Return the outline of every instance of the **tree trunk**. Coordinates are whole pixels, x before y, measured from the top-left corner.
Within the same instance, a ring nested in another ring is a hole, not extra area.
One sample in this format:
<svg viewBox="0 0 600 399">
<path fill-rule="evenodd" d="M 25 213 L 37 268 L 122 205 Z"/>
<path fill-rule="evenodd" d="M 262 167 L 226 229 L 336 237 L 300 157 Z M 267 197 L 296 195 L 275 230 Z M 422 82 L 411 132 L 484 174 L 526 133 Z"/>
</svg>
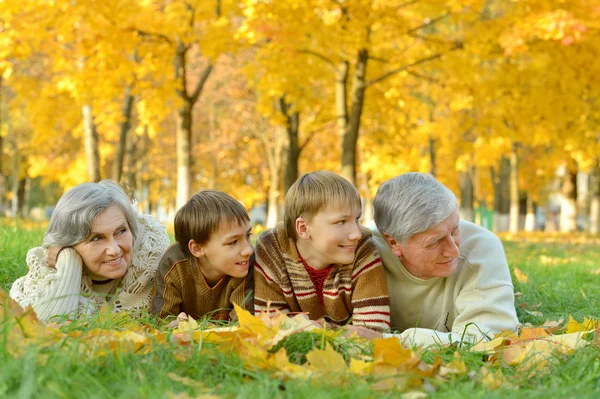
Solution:
<svg viewBox="0 0 600 399">
<path fill-rule="evenodd" d="M 113 164 L 112 179 L 119 183 L 121 179 L 123 168 L 123 162 L 126 150 L 128 132 L 131 128 L 131 117 L 134 101 L 134 97 L 130 86 L 127 86 L 125 90 L 124 102 L 122 112 L 122 116 L 123 120 L 120 124 L 120 132 L 115 153 L 115 160 Z"/>
<path fill-rule="evenodd" d="M 373 219 L 373 200 L 370 189 L 369 184 L 369 177 L 367 173 L 363 171 L 358 174 L 360 185 L 360 190 L 363 194 L 362 214 L 361 219 L 362 224 L 366 224 L 370 223 Z M 362 153 L 361 156 L 362 159 Z"/>
<path fill-rule="evenodd" d="M 429 136 L 429 151 L 430 165 L 430 169 L 429 171 L 431 175 L 435 177 L 436 175 L 436 160 L 435 143 L 435 139 L 431 136 Z"/>
<path fill-rule="evenodd" d="M 473 195 L 473 184 L 469 170 L 459 172 L 460 199 L 460 207 L 459 211 L 461 219 L 473 222 L 473 204 L 474 200 Z"/>
<path fill-rule="evenodd" d="M 98 133 L 93 118 L 91 105 L 85 103 L 82 107 L 85 149 L 88 174 L 90 181 L 97 182 L 101 180 L 100 168 L 99 145 Z"/>
<path fill-rule="evenodd" d="M 527 206 L 525 222 L 524 230 L 527 232 L 531 232 L 535 231 L 535 204 L 531 195 L 531 194 L 528 193 L 527 198 Z"/>
<path fill-rule="evenodd" d="M 298 112 L 290 113 L 289 106 L 286 102 L 284 96 L 280 97 L 278 107 L 281 113 L 285 116 L 287 124 L 286 129 L 287 136 L 285 154 L 285 164 L 283 174 L 284 195 L 298 178 L 298 167 L 300 154 L 299 139 L 299 134 L 300 118 Z"/>
<path fill-rule="evenodd" d="M 12 160 L 13 173 L 12 180 L 12 189 L 11 212 L 11 216 L 16 219 L 19 215 L 19 210 L 20 206 L 19 201 L 19 196 L 18 194 L 19 190 L 20 172 L 19 174 L 20 164 L 20 152 L 16 143 L 14 143 L 14 148 Z"/>
<path fill-rule="evenodd" d="M 149 214 L 151 211 L 150 207 L 149 192 L 148 162 L 148 153 L 150 142 L 150 140 L 147 127 L 146 127 L 142 136 L 138 138 L 137 143 L 135 171 L 136 181 L 135 185 L 137 190 L 137 196 L 140 203 L 140 208 L 145 213 Z"/>
<path fill-rule="evenodd" d="M 509 231 L 512 235 L 518 233 L 519 229 L 519 199 L 518 176 L 518 162 L 517 145 L 513 143 L 510 155 L 510 208 Z"/>
<path fill-rule="evenodd" d="M 6 189 L 6 180 L 4 174 L 4 138 L 1 132 L 1 128 L 3 125 L 3 90 L 3 77 L 1 72 L 0 75 L 0 217 L 5 214 L 4 207 L 4 197 Z"/>
<path fill-rule="evenodd" d="M 590 209 L 590 225 L 589 230 L 590 234 L 598 234 L 600 231 L 600 165 L 597 161 L 593 168 L 590 178 L 590 194 L 591 198 Z"/>
<path fill-rule="evenodd" d="M 349 69 L 349 63 L 345 60 L 339 64 L 336 71 L 336 88 L 335 92 L 336 96 L 336 114 L 338 133 L 340 138 L 345 137 L 346 129 L 348 125 L 347 93 L 347 84 Z"/>
<path fill-rule="evenodd" d="M 132 134 L 127 136 L 126 143 L 126 179 L 128 188 L 130 192 L 136 194 L 136 198 L 139 202 L 139 197 L 137 197 L 137 176 L 139 173 L 136 166 L 137 164 L 138 155 L 136 149 L 137 145 L 140 140 L 136 134 Z"/>
<path fill-rule="evenodd" d="M 177 129 L 176 133 L 177 145 L 177 201 L 176 205 L 178 209 L 186 203 L 191 198 L 192 188 L 192 158 L 191 154 L 192 138 L 192 119 L 191 104 L 187 101 L 184 102 L 177 111 Z"/>
<path fill-rule="evenodd" d="M 193 107 L 202 92 L 203 88 L 213 69 L 213 64 L 209 63 L 204 69 L 195 88 L 191 94 L 188 93 L 187 86 L 187 70 L 186 59 L 188 48 L 178 39 L 174 62 L 175 74 L 180 86 L 177 90 L 177 94 L 180 99 L 181 104 L 177 111 L 177 127 L 176 131 L 177 151 L 177 187 L 176 208 L 178 209 L 190 199 L 192 194 L 192 169 L 193 165 L 192 150 L 192 115 Z"/>
<path fill-rule="evenodd" d="M 576 166 L 571 165 L 566 168 L 562 189 L 563 199 L 561 204 L 560 219 L 560 232 L 573 232 L 577 231 L 577 173 Z"/>
<path fill-rule="evenodd" d="M 265 149 L 269 174 L 268 202 L 266 227 L 271 228 L 275 226 L 278 220 L 281 174 L 281 169 L 283 157 L 285 132 L 281 131 L 276 133 L 275 140 L 270 141 L 266 134 L 261 135 Z"/>
<path fill-rule="evenodd" d="M 352 101 L 347 125 L 342 136 L 341 175 L 354 184 L 356 183 L 356 159 L 357 145 L 360 128 L 360 124 L 363 108 L 366 85 L 365 77 L 368 58 L 368 52 L 365 48 L 358 51 L 352 84 Z"/>
<path fill-rule="evenodd" d="M 510 163 L 509 159 L 503 156 L 500 162 L 500 172 L 497 174 L 492 166 L 491 170 L 492 180 L 494 183 L 494 204 L 493 227 L 495 232 L 503 232 L 508 231 L 509 223 L 510 197 L 508 180 L 509 182 L 510 167 Z"/>
</svg>

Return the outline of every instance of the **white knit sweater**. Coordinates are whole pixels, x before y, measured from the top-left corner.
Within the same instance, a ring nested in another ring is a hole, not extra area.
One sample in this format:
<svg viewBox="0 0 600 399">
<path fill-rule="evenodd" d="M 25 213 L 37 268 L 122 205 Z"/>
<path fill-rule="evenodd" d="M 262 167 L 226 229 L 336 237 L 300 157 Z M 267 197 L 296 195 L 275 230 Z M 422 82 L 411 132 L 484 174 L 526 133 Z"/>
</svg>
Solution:
<svg viewBox="0 0 600 399">
<path fill-rule="evenodd" d="M 385 268 L 390 299 L 392 329 L 399 329 L 401 340 L 425 346 L 437 343 L 445 344 L 451 342 L 460 341 L 463 336 L 468 341 L 477 341 L 489 338 L 503 330 L 515 331 L 518 323 L 514 303 L 514 290 L 503 246 L 497 236 L 480 226 L 461 220 L 459 224 L 461 237 L 459 258 L 457 271 L 451 276 L 444 278 L 438 277 L 427 279 L 418 278 L 409 273 L 396 255 L 392 253 L 385 239 L 372 222 L 368 227 L 374 232 L 374 240 L 381 255 Z"/>
<path fill-rule="evenodd" d="M 56 315 L 67 315 L 73 317 L 92 314 L 108 301 L 112 304 L 114 313 L 125 310 L 139 310 L 148 306 L 150 302 L 154 277 L 158 264 L 170 241 L 164 227 L 149 215 L 138 215 L 138 231 L 132 250 L 132 261 L 123 277 L 108 284 L 99 285 L 93 284 L 89 273 L 83 266 L 81 257 L 74 249 L 68 248 L 61 251 L 55 269 L 47 267 L 47 250 L 39 246 L 28 251 L 26 261 L 29 268 L 28 274 L 16 280 L 11 287 L 10 296 L 24 308 L 32 306 L 40 320 L 47 320 Z"/>
</svg>

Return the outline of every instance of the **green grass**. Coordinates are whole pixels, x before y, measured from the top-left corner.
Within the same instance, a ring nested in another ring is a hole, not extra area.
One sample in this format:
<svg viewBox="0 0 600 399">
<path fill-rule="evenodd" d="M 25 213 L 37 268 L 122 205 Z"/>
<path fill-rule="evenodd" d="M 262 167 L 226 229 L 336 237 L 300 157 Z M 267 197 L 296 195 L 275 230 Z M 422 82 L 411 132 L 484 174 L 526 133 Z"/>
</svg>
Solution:
<svg viewBox="0 0 600 399">
<path fill-rule="evenodd" d="M 78 338 L 69 338 L 48 347 L 26 347 L 22 356 L 15 357 L 11 354 L 14 348 L 8 346 L 7 337 L 13 326 L 11 320 L 0 320 L 0 398 L 65 398 L 78 397 L 101 398 L 190 398 L 211 394 L 227 398 L 373 398 L 400 397 L 400 392 L 374 391 L 371 386 L 372 378 L 353 378 L 340 387 L 320 378 L 306 381 L 299 379 L 282 379 L 264 370 L 247 370 L 239 358 L 209 345 L 186 347 L 184 360 L 174 354 L 182 352 L 181 345 L 169 344 L 157 345 L 152 352 L 144 354 L 110 352 L 102 354 L 93 347 L 82 351 Z M 516 267 L 527 276 L 527 282 L 519 282 L 513 273 L 515 291 L 522 293 L 516 301 L 519 318 L 522 322 L 540 326 L 545 320 L 567 319 L 570 314 L 580 322 L 587 315 L 599 320 L 600 293 L 598 289 L 600 276 L 594 273 L 600 266 L 600 247 L 596 241 L 578 242 L 565 238 L 554 238 L 552 243 L 530 242 L 525 236 L 513 241 L 504 240 L 511 271 Z M 469 352 L 467 348 L 440 348 L 422 353 L 423 360 L 432 363 L 437 355 L 447 362 L 451 362 L 456 351 L 472 373 L 448 378 L 446 382 L 431 381 L 433 390 L 427 394 L 433 398 L 588 398 L 600 397 L 600 349 L 596 346 L 589 346 L 570 355 L 556 358 L 549 372 L 526 374 L 513 367 L 501 367 L 506 383 L 493 391 L 481 382 L 481 370 L 484 366 L 494 373 L 498 367 L 489 366 L 484 355 Z M 43 236 L 43 227 L 0 220 L 0 286 L 6 293 L 16 278 L 26 273 L 25 257 L 27 250 L 40 244 Z M 289 337 L 280 343 L 294 362 L 302 363 L 307 352 L 315 346 L 322 347 L 324 341 L 310 332 Z M 90 331 L 95 328 L 120 330 L 128 327 L 122 321 L 98 317 L 60 327 L 65 334 Z M 349 341 L 339 342 L 336 350 L 346 355 L 356 350 Z M 151 318 L 145 317 L 134 322 L 164 329 Z M 369 352 L 370 348 L 357 348 Z"/>
</svg>

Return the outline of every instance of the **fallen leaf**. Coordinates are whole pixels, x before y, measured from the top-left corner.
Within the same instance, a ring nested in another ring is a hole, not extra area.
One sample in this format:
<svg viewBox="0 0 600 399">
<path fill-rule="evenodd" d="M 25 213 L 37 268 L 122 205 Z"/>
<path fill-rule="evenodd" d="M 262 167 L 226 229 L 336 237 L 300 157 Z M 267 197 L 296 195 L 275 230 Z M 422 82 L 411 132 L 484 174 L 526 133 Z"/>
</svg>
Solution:
<svg viewBox="0 0 600 399">
<path fill-rule="evenodd" d="M 531 311 L 527 309 L 524 309 L 525 312 L 530 315 L 537 317 L 542 317 L 544 316 L 542 312 L 536 311 Z"/>
<path fill-rule="evenodd" d="M 517 280 L 521 283 L 526 283 L 528 282 L 528 278 L 526 274 L 522 272 L 519 268 L 515 267 L 514 266 L 513 271 L 515 276 Z"/>
</svg>

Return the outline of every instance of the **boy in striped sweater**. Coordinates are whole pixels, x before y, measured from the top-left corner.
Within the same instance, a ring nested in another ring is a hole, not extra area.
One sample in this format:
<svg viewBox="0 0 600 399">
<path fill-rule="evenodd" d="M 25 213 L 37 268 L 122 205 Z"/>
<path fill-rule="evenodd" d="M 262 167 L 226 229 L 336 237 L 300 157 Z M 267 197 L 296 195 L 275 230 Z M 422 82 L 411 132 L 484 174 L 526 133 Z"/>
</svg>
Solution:
<svg viewBox="0 0 600 399">
<path fill-rule="evenodd" d="M 361 227 L 358 222 L 361 215 L 361 200 L 357 189 L 349 182 L 337 174 L 327 171 L 319 171 L 303 175 L 291 186 L 284 200 L 284 224 L 264 232 L 256 242 L 256 262 L 254 271 L 255 289 L 255 312 L 279 310 L 284 313 L 306 312 L 312 320 L 323 319 L 332 325 L 341 326 L 349 323 L 378 331 L 387 330 L 390 325 L 389 299 L 384 271 L 381 260 L 368 229 Z"/>
<path fill-rule="evenodd" d="M 152 312 L 162 318 L 171 315 L 177 316 L 181 311 L 196 319 L 207 315 L 216 320 L 230 320 L 234 315 L 232 309 L 234 303 L 253 312 L 252 286 L 253 248 L 250 240 L 251 230 L 250 219 L 243 205 L 226 193 L 215 190 L 203 190 L 196 194 L 177 212 L 174 222 L 175 237 L 177 242 L 167 249 L 158 266 L 152 303 Z"/>
</svg>

